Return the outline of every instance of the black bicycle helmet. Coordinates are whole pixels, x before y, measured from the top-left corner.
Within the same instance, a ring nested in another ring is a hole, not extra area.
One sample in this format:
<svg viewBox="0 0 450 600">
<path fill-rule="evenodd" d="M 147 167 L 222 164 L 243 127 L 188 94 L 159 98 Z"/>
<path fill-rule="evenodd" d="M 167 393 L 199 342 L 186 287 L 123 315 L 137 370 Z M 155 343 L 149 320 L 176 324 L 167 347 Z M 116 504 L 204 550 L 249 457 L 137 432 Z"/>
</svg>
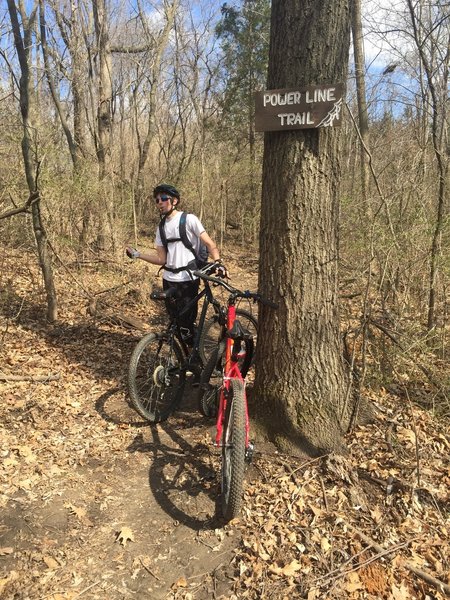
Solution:
<svg viewBox="0 0 450 600">
<path fill-rule="evenodd" d="M 153 195 L 156 199 L 156 196 L 160 193 L 165 193 L 169 195 L 178 199 L 179 201 L 180 197 L 180 194 L 177 189 L 173 186 L 168 184 L 161 184 L 154 188 L 153 193 Z"/>
</svg>

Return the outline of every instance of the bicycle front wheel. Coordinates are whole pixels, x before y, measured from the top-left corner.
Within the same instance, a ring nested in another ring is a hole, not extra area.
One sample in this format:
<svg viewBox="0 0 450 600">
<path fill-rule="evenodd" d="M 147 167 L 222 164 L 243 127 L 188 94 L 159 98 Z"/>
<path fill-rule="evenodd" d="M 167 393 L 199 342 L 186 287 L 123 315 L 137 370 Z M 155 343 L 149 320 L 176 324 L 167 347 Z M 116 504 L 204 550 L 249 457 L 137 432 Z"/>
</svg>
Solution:
<svg viewBox="0 0 450 600">
<path fill-rule="evenodd" d="M 153 423 L 158 423 L 167 419 L 170 414 L 176 409 L 183 395 L 187 373 L 182 369 L 183 353 L 177 342 L 171 337 L 151 333 L 146 335 L 139 341 L 132 354 L 129 365 L 128 380 L 129 393 L 133 406 L 142 417 Z"/>
<path fill-rule="evenodd" d="M 210 356 L 219 342 L 222 334 L 222 329 L 219 324 L 217 315 L 213 315 L 215 316 L 205 322 L 201 334 L 199 344 L 199 351 L 203 364 L 206 365 Z M 236 311 L 236 317 L 240 322 L 244 329 L 247 329 L 252 335 L 255 344 L 256 344 L 257 332 L 257 320 L 250 312 L 238 308 Z"/>
<path fill-rule="evenodd" d="M 226 521 L 230 521 L 238 516 L 241 508 L 245 466 L 245 449 L 246 440 L 245 427 L 246 423 L 245 402 L 245 391 L 243 382 L 237 379 L 231 379 L 230 392 L 227 402 L 223 427 L 222 441 L 222 512 Z"/>
</svg>

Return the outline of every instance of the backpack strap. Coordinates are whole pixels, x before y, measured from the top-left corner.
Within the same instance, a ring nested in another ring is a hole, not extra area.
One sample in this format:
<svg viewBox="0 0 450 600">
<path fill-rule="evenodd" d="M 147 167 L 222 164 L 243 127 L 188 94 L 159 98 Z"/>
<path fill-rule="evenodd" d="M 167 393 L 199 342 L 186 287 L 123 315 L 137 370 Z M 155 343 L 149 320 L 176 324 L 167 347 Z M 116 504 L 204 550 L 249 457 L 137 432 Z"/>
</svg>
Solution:
<svg viewBox="0 0 450 600">
<path fill-rule="evenodd" d="M 192 244 L 187 236 L 186 227 L 187 213 L 183 211 L 180 216 L 179 229 L 180 238 L 167 238 L 165 232 L 165 227 L 166 215 L 161 219 L 159 225 L 159 231 L 162 243 L 167 253 L 169 243 L 181 241 L 186 248 L 191 251 L 197 261 L 198 256 L 194 249 Z M 186 270 L 186 267 L 170 268 L 165 265 L 161 268 L 173 273 L 177 273 Z"/>
<path fill-rule="evenodd" d="M 189 249 L 194 255 L 196 259 L 198 257 L 197 256 L 193 248 L 193 246 L 189 239 L 187 235 L 186 228 L 187 213 L 183 211 L 180 218 L 179 229 L 180 238 L 186 248 Z"/>
<path fill-rule="evenodd" d="M 159 231 L 161 239 L 162 244 L 167 252 L 168 247 L 168 243 L 167 238 L 165 232 L 165 226 L 166 216 L 165 216 L 161 218 L 159 225 Z"/>
</svg>

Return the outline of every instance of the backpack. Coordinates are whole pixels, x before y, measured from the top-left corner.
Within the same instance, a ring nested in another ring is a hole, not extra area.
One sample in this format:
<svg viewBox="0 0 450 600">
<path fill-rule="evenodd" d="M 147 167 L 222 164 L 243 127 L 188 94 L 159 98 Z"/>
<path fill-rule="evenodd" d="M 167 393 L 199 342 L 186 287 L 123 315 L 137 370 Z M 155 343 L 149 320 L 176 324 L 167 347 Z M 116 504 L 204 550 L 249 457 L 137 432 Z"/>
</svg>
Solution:
<svg viewBox="0 0 450 600">
<path fill-rule="evenodd" d="M 179 238 L 167 238 L 165 234 L 165 223 L 166 217 L 162 218 L 159 224 L 159 231 L 162 243 L 167 252 L 169 242 L 170 243 L 181 241 L 186 248 L 191 251 L 194 256 L 197 266 L 197 268 L 201 268 L 207 264 L 208 256 L 208 249 L 206 245 L 201 242 L 198 252 L 195 251 L 191 242 L 189 241 L 186 230 L 186 225 L 187 213 L 182 211 L 180 218 L 179 227 Z M 185 270 L 186 267 L 172 268 L 165 267 L 163 268 L 169 271 L 175 273 Z"/>
</svg>

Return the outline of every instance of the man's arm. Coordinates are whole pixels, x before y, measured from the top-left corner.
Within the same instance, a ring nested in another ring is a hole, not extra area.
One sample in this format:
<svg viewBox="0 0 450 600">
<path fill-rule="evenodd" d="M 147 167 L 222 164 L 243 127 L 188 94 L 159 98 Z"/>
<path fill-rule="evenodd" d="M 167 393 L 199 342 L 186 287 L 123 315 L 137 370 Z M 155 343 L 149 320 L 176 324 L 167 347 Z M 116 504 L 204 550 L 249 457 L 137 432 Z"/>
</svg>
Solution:
<svg viewBox="0 0 450 600">
<path fill-rule="evenodd" d="M 166 249 L 162 246 L 156 246 L 155 252 L 149 253 L 142 253 L 136 250 L 131 247 L 126 247 L 127 255 L 133 258 L 138 258 L 143 260 L 149 263 L 157 265 L 165 265 L 166 261 Z"/>
<path fill-rule="evenodd" d="M 200 236 L 200 240 L 208 247 L 208 252 L 213 261 L 217 261 L 220 260 L 220 254 L 218 249 L 215 243 L 206 232 L 204 230 Z"/>
</svg>

